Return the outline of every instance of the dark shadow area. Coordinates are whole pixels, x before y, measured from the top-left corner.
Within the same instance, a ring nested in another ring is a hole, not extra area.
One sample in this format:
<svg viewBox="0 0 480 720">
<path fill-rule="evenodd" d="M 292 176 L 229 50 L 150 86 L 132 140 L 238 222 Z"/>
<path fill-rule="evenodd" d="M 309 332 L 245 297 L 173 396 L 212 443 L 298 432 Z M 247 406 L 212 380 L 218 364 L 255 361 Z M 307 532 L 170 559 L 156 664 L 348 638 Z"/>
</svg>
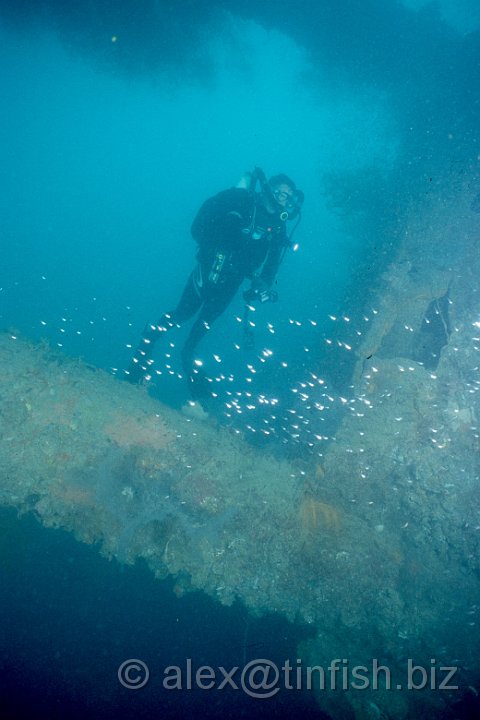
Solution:
<svg viewBox="0 0 480 720">
<path fill-rule="evenodd" d="M 448 294 L 432 300 L 423 319 L 420 329 L 415 339 L 413 353 L 413 359 L 417 362 L 421 363 L 428 369 L 435 370 L 439 364 L 441 350 L 448 342 L 450 335 L 449 305 Z"/>
<path fill-rule="evenodd" d="M 209 65 L 205 52 L 199 51 L 204 41 L 202 29 L 212 17 L 212 3 L 195 0 L 186 0 L 181 3 L 150 0 L 140 0 L 134 3 L 111 0 L 90 1 L 84 0 L 67 4 L 61 0 L 22 0 L 11 2 L 7 1 L 1 3 L 0 14 L 9 26 L 21 30 L 27 27 L 40 27 L 54 30 L 71 51 L 87 57 L 100 69 L 114 73 L 123 73 L 127 75 L 147 76 L 155 72 L 181 68 L 190 78 L 207 77 L 209 73 Z"/>
<path fill-rule="evenodd" d="M 2 509 L 0 513 L 0 549 L 2 560 L 2 590 L 0 602 L 0 682 L 1 686 L 0 711 L 3 720 L 18 720 L 29 717 L 67 718 L 74 720 L 87 717 L 107 718 L 222 718 L 226 717 L 281 718 L 300 716 L 308 720 L 327 718 L 319 712 L 312 696 L 284 690 L 269 700 L 255 700 L 232 688 L 221 690 L 166 690 L 162 685 L 165 668 L 173 664 L 181 668 L 186 683 L 186 660 L 191 657 L 194 670 L 203 665 L 230 668 L 243 665 L 255 658 L 268 658 L 281 666 L 288 657 L 295 667 L 297 642 L 308 635 L 305 629 L 293 626 L 278 617 L 252 618 L 239 603 L 227 608 L 198 593 L 176 598 L 176 580 L 156 581 L 144 565 L 126 566 L 100 558 L 96 549 L 78 543 L 65 531 L 43 529 L 32 516 L 17 517 L 14 510 Z M 136 692 L 120 686 L 117 675 L 119 664 L 130 658 L 141 658 L 149 667 L 150 679 L 146 687 Z"/>
</svg>

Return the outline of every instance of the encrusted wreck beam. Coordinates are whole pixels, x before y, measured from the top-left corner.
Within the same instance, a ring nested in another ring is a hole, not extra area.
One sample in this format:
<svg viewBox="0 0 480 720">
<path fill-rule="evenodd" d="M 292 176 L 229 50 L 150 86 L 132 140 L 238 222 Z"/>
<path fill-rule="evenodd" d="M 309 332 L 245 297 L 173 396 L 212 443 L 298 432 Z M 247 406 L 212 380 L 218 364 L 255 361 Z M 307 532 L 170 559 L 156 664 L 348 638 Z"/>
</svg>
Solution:
<svg viewBox="0 0 480 720">
<path fill-rule="evenodd" d="M 120 382 L 106 373 L 55 353 L 47 346 L 37 346 L 8 334 L 0 335 L 1 444 L 0 449 L 1 484 L 0 503 L 35 512 L 45 526 L 59 526 L 72 530 L 80 541 L 100 544 L 102 554 L 130 563 L 142 556 L 158 577 L 176 574 L 183 589 L 200 588 L 224 603 L 231 603 L 236 595 L 255 608 L 274 606 L 292 618 L 298 614 L 298 596 L 287 580 L 290 555 L 299 551 L 287 536 L 298 532 L 296 511 L 302 475 L 290 465 L 258 453 L 237 436 L 202 422 L 191 420 L 151 399 L 145 390 Z"/>
<path fill-rule="evenodd" d="M 363 520 L 361 543 L 367 552 L 360 564 L 371 580 L 366 604 L 346 606 L 342 592 L 337 630 L 307 642 L 299 652 L 309 664 L 328 667 L 332 658 L 342 658 L 336 691 L 319 693 L 320 702 L 331 710 L 334 717 L 377 718 L 407 718 L 439 717 L 443 709 L 478 682 L 478 665 L 480 574 L 480 510 L 478 504 L 480 468 L 480 264 L 480 215 L 471 211 L 472 184 L 447 177 L 435 196 L 431 195 L 404 212 L 404 237 L 396 257 L 367 302 L 374 311 L 357 353 L 354 400 L 324 458 L 323 477 L 334 478 L 336 508 L 352 503 L 357 521 Z M 337 692 L 352 680 L 351 670 L 363 664 L 369 691 L 374 685 L 374 662 L 389 669 L 381 672 L 373 693 L 352 688 L 346 693 Z M 455 668 L 446 693 L 437 669 Z M 421 676 L 427 679 L 422 693 L 405 689 L 410 679 L 412 689 Z M 371 529 L 371 547 L 365 543 L 366 526 Z M 322 493 L 327 502 L 335 495 L 325 487 Z M 349 567 L 351 579 L 358 578 L 358 567 Z M 421 666 L 414 677 L 408 675 L 411 666 Z M 376 544 L 384 548 L 380 558 L 373 550 Z M 361 652 L 352 637 L 362 639 Z M 352 597 L 358 590 L 352 582 Z M 326 690 L 331 689 L 327 672 Z"/>
</svg>

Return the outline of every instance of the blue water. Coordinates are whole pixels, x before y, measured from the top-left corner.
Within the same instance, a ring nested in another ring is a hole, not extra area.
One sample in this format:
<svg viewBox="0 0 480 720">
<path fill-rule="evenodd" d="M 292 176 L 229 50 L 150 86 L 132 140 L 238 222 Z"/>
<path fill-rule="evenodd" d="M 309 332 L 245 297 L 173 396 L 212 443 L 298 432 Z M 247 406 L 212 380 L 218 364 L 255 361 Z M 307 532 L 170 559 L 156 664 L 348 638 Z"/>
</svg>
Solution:
<svg viewBox="0 0 480 720">
<path fill-rule="evenodd" d="M 395 210 L 411 191 L 421 194 L 437 171 L 479 162 L 480 13 L 476 2 L 444 0 L 434 8 L 422 1 L 375 0 L 190 3 L 101 1 L 5 0 L 0 5 L 0 215 L 1 219 L 0 324 L 35 340 L 43 337 L 66 353 L 121 376 L 145 322 L 174 306 L 192 266 L 195 247 L 188 230 L 198 208 L 208 196 L 237 183 L 243 172 L 260 164 L 269 175 L 285 171 L 306 194 L 303 218 L 295 237 L 301 249 L 288 253 L 278 277 L 279 303 L 262 309 L 256 332 L 258 345 L 274 351 L 255 386 L 259 393 L 277 394 L 280 360 L 290 366 L 286 394 L 312 372 L 321 374 L 336 394 L 348 387 L 354 359 L 349 346 L 362 330 L 363 298 L 386 264 L 395 241 Z M 173 581 L 155 582 L 144 567 L 127 568 L 105 561 L 61 531 L 44 530 L 31 519 L 14 520 L 11 511 L 3 511 L 1 524 L 4 567 L 1 602 L 3 718 L 27 717 L 42 704 L 48 717 L 265 717 L 265 706 L 232 691 L 221 695 L 163 692 L 154 677 L 142 694 L 122 691 L 115 670 L 122 660 L 138 656 L 158 668 L 193 657 L 197 663 L 234 665 L 253 654 L 276 659 L 295 656 L 296 644 L 306 631 L 277 618 L 248 619 L 241 605 L 226 610 L 199 594 L 177 599 Z M 247 357 L 235 350 L 242 337 L 236 318 L 244 308 L 238 298 L 219 321 L 200 351 L 211 369 L 215 353 L 243 391 Z M 177 350 L 186 331 L 172 337 L 171 368 L 159 381 L 157 396 L 177 408 L 187 399 Z M 312 699 L 284 693 L 267 705 L 270 717 L 320 717 Z"/>
</svg>

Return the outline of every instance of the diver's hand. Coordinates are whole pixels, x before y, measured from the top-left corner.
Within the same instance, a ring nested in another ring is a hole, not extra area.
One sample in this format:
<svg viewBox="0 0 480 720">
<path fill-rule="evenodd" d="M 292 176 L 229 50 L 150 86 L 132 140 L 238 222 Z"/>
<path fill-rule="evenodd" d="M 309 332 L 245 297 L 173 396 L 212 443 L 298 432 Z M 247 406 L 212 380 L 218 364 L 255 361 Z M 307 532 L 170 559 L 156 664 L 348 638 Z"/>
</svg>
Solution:
<svg viewBox="0 0 480 720">
<path fill-rule="evenodd" d="M 243 293 L 244 300 L 248 303 L 256 301 L 262 303 L 269 302 L 276 302 L 278 299 L 278 293 L 270 288 L 270 285 L 260 278 L 256 278 L 252 283 L 252 285 L 248 290 Z"/>
<path fill-rule="evenodd" d="M 259 167 L 255 166 L 253 173 L 253 177 L 257 179 L 262 185 L 266 183 L 267 181 L 264 171 Z"/>
</svg>

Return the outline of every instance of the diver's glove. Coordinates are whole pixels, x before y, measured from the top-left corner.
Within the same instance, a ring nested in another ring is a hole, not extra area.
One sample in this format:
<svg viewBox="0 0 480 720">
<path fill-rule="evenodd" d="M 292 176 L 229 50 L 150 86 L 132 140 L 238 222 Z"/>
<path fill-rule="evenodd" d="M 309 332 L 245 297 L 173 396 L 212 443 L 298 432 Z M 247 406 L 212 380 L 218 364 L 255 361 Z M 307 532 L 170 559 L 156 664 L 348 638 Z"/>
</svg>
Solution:
<svg viewBox="0 0 480 720">
<path fill-rule="evenodd" d="M 253 180 L 257 180 L 261 183 L 262 187 L 267 181 L 267 179 L 264 172 L 261 168 L 256 166 L 254 169 L 253 174 Z"/>
<path fill-rule="evenodd" d="M 275 291 L 270 289 L 270 286 L 262 278 L 255 278 L 252 283 L 251 287 L 243 293 L 243 297 L 246 303 L 251 303 L 256 301 L 262 303 L 269 302 L 276 302 L 278 299 L 278 293 Z"/>
</svg>

